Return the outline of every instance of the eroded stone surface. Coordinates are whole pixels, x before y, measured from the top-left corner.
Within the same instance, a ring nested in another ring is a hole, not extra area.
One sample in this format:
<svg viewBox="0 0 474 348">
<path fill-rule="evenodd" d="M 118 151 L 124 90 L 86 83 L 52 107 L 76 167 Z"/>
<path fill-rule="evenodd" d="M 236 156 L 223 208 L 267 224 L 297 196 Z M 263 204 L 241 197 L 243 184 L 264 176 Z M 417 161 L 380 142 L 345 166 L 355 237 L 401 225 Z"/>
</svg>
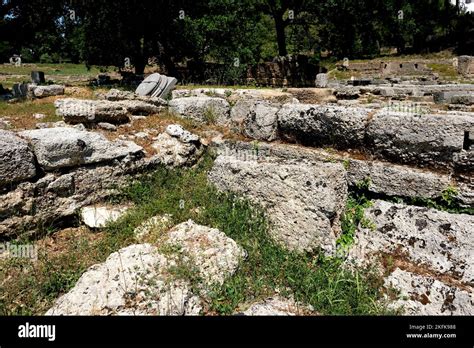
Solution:
<svg viewBox="0 0 474 348">
<path fill-rule="evenodd" d="M 184 98 L 180 98 L 172 99 L 169 103 L 170 110 L 185 118 L 189 118 L 206 123 L 214 123 L 224 125 L 229 123 L 230 113 L 230 105 L 225 99 L 212 97 L 186 97 Z"/>
<path fill-rule="evenodd" d="M 474 295 L 472 289 L 461 288 L 444 283 L 434 278 L 416 274 L 402 270 L 397 268 L 393 273 L 389 275 L 385 281 L 385 286 L 399 291 L 399 298 L 391 303 L 391 307 L 396 308 L 402 307 L 405 314 L 410 315 L 474 315 Z"/>
<path fill-rule="evenodd" d="M 82 123 L 91 123 L 106 122 L 114 124 L 119 124 L 129 122 L 128 110 L 125 106 L 117 102 L 113 102 L 104 100 L 82 100 L 70 98 L 60 99 L 55 101 L 56 113 L 63 118 L 65 122 L 73 124 Z"/>
<path fill-rule="evenodd" d="M 292 316 L 309 315 L 313 314 L 313 308 L 299 304 L 292 299 L 282 298 L 278 296 L 274 296 L 266 299 L 252 304 L 246 310 L 241 313 L 246 316 Z"/>
<path fill-rule="evenodd" d="M 178 125 L 169 125 L 163 133 L 159 134 L 152 146 L 156 151 L 158 157 L 165 165 L 173 167 L 190 166 L 194 165 L 200 158 L 204 151 L 204 146 L 201 144 L 200 139 L 197 135 L 191 133 Z"/>
<path fill-rule="evenodd" d="M 117 220 L 125 214 L 129 207 L 116 207 L 100 206 L 92 206 L 81 208 L 81 218 L 85 225 L 91 228 L 103 228 L 109 223 Z"/>
<path fill-rule="evenodd" d="M 429 114 L 417 115 L 410 113 L 396 113 L 381 111 L 374 116 L 367 129 L 367 147 L 376 155 L 395 162 L 416 164 L 420 166 L 447 167 L 446 165 L 453 166 L 453 156 L 463 150 L 464 138 L 465 131 L 474 127 L 474 117 L 468 114 L 456 115 L 451 114 L 441 115 Z"/>
<path fill-rule="evenodd" d="M 278 119 L 279 131 L 283 137 L 314 145 L 332 145 L 339 148 L 344 147 L 355 148 L 361 146 L 364 140 L 366 123 L 371 109 L 357 108 L 353 108 L 340 106 L 309 104 L 285 104 L 278 113 Z"/>
<path fill-rule="evenodd" d="M 374 223 L 375 229 L 359 227 L 356 235 L 358 240 L 350 253 L 350 257 L 365 263 L 373 256 L 386 254 L 405 262 L 427 269 L 436 274 L 443 274 L 465 284 L 474 284 L 474 241 L 472 237 L 474 222 L 474 217 L 466 214 L 452 214 L 427 208 L 397 204 L 376 200 L 372 207 L 366 210 L 365 217 Z"/>
<path fill-rule="evenodd" d="M 51 96 L 62 95 L 64 94 L 65 88 L 63 85 L 45 85 L 43 86 L 31 86 L 30 90 L 34 97 L 38 98 L 42 98 Z"/>
<path fill-rule="evenodd" d="M 36 174 L 36 170 L 33 153 L 29 148 L 27 142 L 19 137 L 15 133 L 8 131 L 0 130 L 0 188 L 5 185 L 26 180 L 35 176 Z"/>
<path fill-rule="evenodd" d="M 273 158 L 267 158 L 261 161 L 239 159 L 233 156 L 221 156 L 216 159 L 213 168 L 209 174 L 209 180 L 220 190 L 238 193 L 260 204 L 267 209 L 268 215 L 272 225 L 271 232 L 274 238 L 291 249 L 302 250 L 313 250 L 320 247 L 326 251 L 332 251 L 335 245 L 335 241 L 339 233 L 339 217 L 345 205 L 347 190 L 347 186 L 344 170 L 341 164 L 325 163 L 307 164 L 301 161 L 286 161 Z"/>
</svg>

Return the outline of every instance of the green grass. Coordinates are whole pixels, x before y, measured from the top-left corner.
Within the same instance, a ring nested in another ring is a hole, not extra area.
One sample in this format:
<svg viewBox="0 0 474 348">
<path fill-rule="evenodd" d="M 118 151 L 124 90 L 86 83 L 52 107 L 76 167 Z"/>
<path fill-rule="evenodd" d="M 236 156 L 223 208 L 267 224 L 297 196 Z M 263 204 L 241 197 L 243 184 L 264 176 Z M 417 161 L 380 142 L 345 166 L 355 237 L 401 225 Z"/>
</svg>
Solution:
<svg viewBox="0 0 474 348">
<path fill-rule="evenodd" d="M 355 315 L 388 313 L 378 301 L 380 297 L 381 280 L 367 271 L 350 271 L 342 267 L 342 259 L 328 258 L 319 253 L 303 254 L 289 251 L 276 243 L 269 237 L 269 226 L 264 211 L 247 201 L 230 194 L 219 193 L 207 182 L 207 172 L 212 167 L 213 159 L 208 153 L 196 168 L 173 170 L 159 167 L 154 173 L 134 182 L 117 197 L 117 201 L 132 201 L 135 205 L 122 219 L 109 225 L 100 241 L 94 242 L 75 238 L 71 247 L 59 256 L 42 254 L 38 263 L 16 264 L 12 261 L 2 270 L 18 275 L 9 282 L 0 281 L 0 314 L 41 314 L 51 306 L 55 298 L 70 289 L 86 269 L 92 264 L 104 261 L 111 253 L 136 242 L 133 231 L 145 220 L 156 215 L 171 214 L 172 226 L 192 218 L 196 223 L 219 229 L 243 247 L 248 255 L 234 275 L 227 280 L 222 287 L 213 289 L 207 299 L 207 312 L 218 314 L 231 314 L 242 304 L 274 295 L 277 288 L 283 296 L 292 296 L 303 303 L 312 305 L 316 311 L 322 314 L 340 314 Z M 177 272 L 179 277 L 189 277 L 191 282 L 195 281 L 194 272 L 186 272 L 178 267 Z"/>
</svg>

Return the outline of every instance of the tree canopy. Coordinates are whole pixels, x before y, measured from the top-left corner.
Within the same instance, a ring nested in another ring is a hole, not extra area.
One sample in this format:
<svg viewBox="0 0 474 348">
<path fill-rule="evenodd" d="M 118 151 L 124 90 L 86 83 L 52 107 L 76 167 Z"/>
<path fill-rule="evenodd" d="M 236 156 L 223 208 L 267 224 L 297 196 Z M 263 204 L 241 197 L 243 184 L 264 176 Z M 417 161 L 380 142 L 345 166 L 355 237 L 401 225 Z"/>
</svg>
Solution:
<svg viewBox="0 0 474 348">
<path fill-rule="evenodd" d="M 222 65 L 226 75 L 240 74 L 247 66 L 279 56 L 290 54 L 304 54 L 318 57 L 322 52 L 336 58 L 360 58 L 378 56 L 383 47 L 395 47 L 399 53 L 421 53 L 453 48 L 460 54 L 474 54 L 473 32 L 474 14 L 464 12 L 448 0 L 256 0 L 82 0 L 0 0 L 0 57 L 4 62 L 13 54 L 21 54 L 24 61 L 57 62 L 61 61 L 82 62 L 88 65 L 104 65 L 120 67 L 132 66 L 141 74 L 149 58 L 154 58 L 171 74 L 177 73 L 177 66 L 182 63 L 201 65 L 212 63 Z"/>
</svg>

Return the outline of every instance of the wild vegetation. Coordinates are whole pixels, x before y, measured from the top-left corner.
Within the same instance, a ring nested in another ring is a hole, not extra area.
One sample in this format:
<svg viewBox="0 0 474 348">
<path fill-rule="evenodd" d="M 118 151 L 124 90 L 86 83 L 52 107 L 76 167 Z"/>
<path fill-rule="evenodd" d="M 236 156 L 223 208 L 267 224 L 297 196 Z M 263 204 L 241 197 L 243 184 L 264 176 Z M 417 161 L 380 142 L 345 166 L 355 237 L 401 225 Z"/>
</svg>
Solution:
<svg viewBox="0 0 474 348">
<path fill-rule="evenodd" d="M 248 255 L 235 275 L 228 279 L 221 288 L 216 288 L 209 296 L 206 313 L 232 314 L 239 304 L 273 295 L 276 289 L 283 295 L 292 296 L 303 303 L 312 305 L 316 311 L 322 314 L 376 314 L 389 313 L 381 301 L 380 279 L 369 271 L 350 271 L 341 267 L 343 259 L 335 257 L 326 257 L 321 253 L 303 254 L 289 251 L 274 242 L 268 235 L 269 224 L 262 209 L 236 196 L 217 192 L 207 181 L 207 172 L 212 167 L 213 156 L 208 154 L 196 168 L 175 170 L 162 167 L 155 172 L 132 183 L 115 200 L 119 201 L 126 200 L 134 203 L 134 208 L 120 220 L 110 224 L 104 232 L 93 234 L 83 229 L 65 230 L 59 236 L 52 233 L 39 244 L 39 256 L 37 261 L 17 259 L 6 259 L 0 268 L 0 314 L 5 315 L 43 314 L 57 297 L 72 288 L 84 271 L 93 264 L 104 261 L 111 253 L 136 242 L 135 228 L 148 218 L 158 215 L 171 216 L 169 227 L 192 218 L 196 223 L 220 229 L 244 248 Z M 145 240 L 155 244 L 165 229 L 156 229 Z M 184 269 L 176 269 L 177 276 L 192 278 L 193 273 Z"/>
</svg>

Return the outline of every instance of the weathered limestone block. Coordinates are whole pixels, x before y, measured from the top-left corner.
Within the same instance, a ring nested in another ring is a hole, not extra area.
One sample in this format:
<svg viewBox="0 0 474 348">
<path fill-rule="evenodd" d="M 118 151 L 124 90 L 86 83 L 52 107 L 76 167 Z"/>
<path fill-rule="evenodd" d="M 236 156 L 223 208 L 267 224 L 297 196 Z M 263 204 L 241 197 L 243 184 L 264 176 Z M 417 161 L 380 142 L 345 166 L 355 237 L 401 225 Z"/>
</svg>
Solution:
<svg viewBox="0 0 474 348">
<path fill-rule="evenodd" d="M 164 133 L 159 134 L 152 146 L 156 150 L 157 156 L 163 164 L 173 167 L 188 166 L 194 165 L 200 158 L 204 151 L 204 147 L 201 142 L 199 136 L 195 135 L 184 129 L 179 125 L 168 125 Z"/>
<path fill-rule="evenodd" d="M 198 225 L 190 220 L 177 226 L 170 231 L 166 243 L 171 251 L 164 253 L 157 248 L 148 244 L 132 245 L 110 255 L 104 263 L 95 265 L 83 274 L 73 289 L 58 299 L 55 304 L 46 314 L 51 315 L 96 315 L 100 314 L 115 315 L 199 315 L 202 308 L 201 296 L 205 296 L 211 285 L 222 284 L 224 280 L 235 272 L 240 262 L 245 256 L 245 251 L 221 231 Z M 187 279 L 181 279 L 174 276 L 173 271 L 177 267 L 195 268 L 203 280 L 197 285 L 200 289 L 192 286 Z"/>
<path fill-rule="evenodd" d="M 164 99 L 156 97 L 142 96 L 129 91 L 124 91 L 116 89 L 111 89 L 102 97 L 105 99 L 111 101 L 118 101 L 131 100 L 144 102 L 156 106 L 166 106 L 167 102 Z"/>
<path fill-rule="evenodd" d="M 85 225 L 91 228 L 101 228 L 105 227 L 108 223 L 113 222 L 117 220 L 124 215 L 129 208 L 128 206 L 120 206 L 112 207 L 100 205 L 91 206 L 85 207 L 81 209 L 81 218 Z"/>
<path fill-rule="evenodd" d="M 32 178 L 36 175 L 36 170 L 33 153 L 29 148 L 27 142 L 19 137 L 15 133 L 8 131 L 0 130 L 0 187 Z"/>
<path fill-rule="evenodd" d="M 142 152 L 142 148 L 133 142 L 117 141 L 112 142 L 107 140 L 104 136 L 98 133 L 78 130 L 78 129 L 67 127 L 59 127 L 25 131 L 18 133 L 24 138 L 31 142 L 35 154 L 39 164 L 46 170 L 54 170 L 66 167 L 73 167 L 88 164 L 111 161 L 115 159 L 123 158 L 130 154 L 137 154 Z"/>
<path fill-rule="evenodd" d="M 291 249 L 302 251 L 307 250 L 314 250 L 319 247 L 328 252 L 334 251 L 335 242 L 340 232 L 339 218 L 345 206 L 347 191 L 347 186 L 344 169 L 341 164 L 327 163 L 307 164 L 301 161 L 286 161 L 270 158 L 261 161 L 251 160 L 242 160 L 232 156 L 218 156 L 211 171 L 208 176 L 210 181 L 221 191 L 231 191 L 248 198 L 264 207 L 272 224 L 271 233 L 275 239 Z"/>
<path fill-rule="evenodd" d="M 465 55 L 463 56 L 459 56 L 458 59 L 458 73 L 463 75 L 465 76 L 474 75 L 474 57 Z"/>
<path fill-rule="evenodd" d="M 221 125 L 227 125 L 230 120 L 230 106 L 226 99 L 210 97 L 186 97 L 184 98 L 180 98 L 172 99 L 169 103 L 170 110 L 185 118 L 190 118 L 203 123 L 215 123 Z"/>
<path fill-rule="evenodd" d="M 440 197 L 443 191 L 448 188 L 451 184 L 450 176 L 446 174 L 441 174 L 407 166 L 396 165 L 386 162 L 357 160 L 351 159 L 347 169 L 349 185 L 355 186 L 358 183 L 368 178 L 370 179 L 370 184 L 368 188 L 371 192 L 393 196 L 419 198 L 428 198 L 430 199 Z"/>
<path fill-rule="evenodd" d="M 350 252 L 351 258 L 364 262 L 369 261 L 371 256 L 384 255 L 392 255 L 393 259 L 425 269 L 434 274 L 445 275 L 463 284 L 474 284 L 474 240 L 473 236 L 474 216 L 463 214 L 452 214 L 428 208 L 395 204 L 383 201 L 375 201 L 374 205 L 366 210 L 365 217 L 375 223 L 375 230 L 368 228 L 359 227 L 357 234 L 357 243 Z"/>
<path fill-rule="evenodd" d="M 316 75 L 315 86 L 318 88 L 326 88 L 328 84 L 328 74 L 322 73 Z"/>
<path fill-rule="evenodd" d="M 395 289 L 400 292 L 399 299 L 392 303 L 391 307 L 396 308 L 403 307 L 406 315 L 474 315 L 474 296 L 472 288 L 460 287 L 451 284 L 447 284 L 428 276 L 413 273 L 397 268 L 393 273 L 389 275 L 385 281 L 385 287 Z"/>
<path fill-rule="evenodd" d="M 123 106 L 129 114 L 134 115 L 139 115 L 148 116 L 153 114 L 157 114 L 164 110 L 165 108 L 161 106 L 157 106 L 151 103 L 139 100 L 125 100 L 121 101 L 117 101 L 116 103 Z"/>
<path fill-rule="evenodd" d="M 320 145 L 333 145 L 337 147 L 344 147 L 355 148 L 363 144 L 365 133 L 365 126 L 371 109 L 328 105 L 294 104 L 285 104 L 278 113 L 279 132 L 282 136 L 309 144 Z"/>
<path fill-rule="evenodd" d="M 436 92 L 433 96 L 435 103 L 440 104 L 455 104 L 474 105 L 474 92 L 452 92 L 444 91 L 442 92 Z"/>
<path fill-rule="evenodd" d="M 367 149 L 379 157 L 401 163 L 411 163 L 421 166 L 444 167 L 453 165 L 453 156 L 463 150 L 465 131 L 474 128 L 474 117 L 466 114 L 455 115 L 451 114 L 443 115 L 439 114 L 417 115 L 411 113 L 391 112 L 384 110 L 375 114 L 368 126 L 367 131 L 366 145 Z"/>
<path fill-rule="evenodd" d="M 106 122 L 114 124 L 119 124 L 129 122 L 128 110 L 125 106 L 119 103 L 102 100 L 82 100 L 70 98 L 60 99 L 55 101 L 56 113 L 63 118 L 65 122 L 73 124 L 80 123 L 91 123 Z"/>
<path fill-rule="evenodd" d="M 278 119 L 277 114 L 281 107 L 279 104 L 249 99 L 251 100 L 239 100 L 234 106 L 231 111 L 231 117 L 232 123 L 238 127 L 244 135 L 254 139 L 268 141 L 274 141 L 277 137 Z"/>
<path fill-rule="evenodd" d="M 313 308 L 310 306 L 305 306 L 298 303 L 292 298 L 282 298 L 278 296 L 274 296 L 266 299 L 252 304 L 246 310 L 241 313 L 246 316 L 291 316 L 314 315 Z"/>
</svg>

